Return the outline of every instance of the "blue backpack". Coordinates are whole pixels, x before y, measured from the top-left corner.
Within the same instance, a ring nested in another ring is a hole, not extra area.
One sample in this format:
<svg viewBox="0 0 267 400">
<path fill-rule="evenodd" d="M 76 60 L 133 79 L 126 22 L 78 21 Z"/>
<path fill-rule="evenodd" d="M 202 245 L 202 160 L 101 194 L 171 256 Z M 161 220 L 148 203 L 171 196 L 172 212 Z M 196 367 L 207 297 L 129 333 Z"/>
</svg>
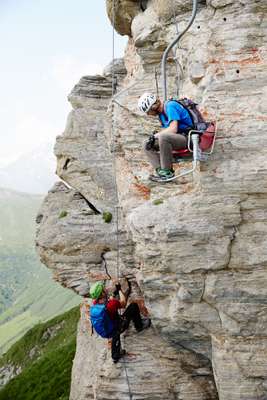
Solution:
<svg viewBox="0 0 267 400">
<path fill-rule="evenodd" d="M 101 337 L 106 338 L 110 338 L 113 336 L 115 329 L 115 325 L 108 314 L 106 304 L 97 304 L 99 303 L 90 306 L 90 318 L 92 326 L 94 329 Z"/>
</svg>

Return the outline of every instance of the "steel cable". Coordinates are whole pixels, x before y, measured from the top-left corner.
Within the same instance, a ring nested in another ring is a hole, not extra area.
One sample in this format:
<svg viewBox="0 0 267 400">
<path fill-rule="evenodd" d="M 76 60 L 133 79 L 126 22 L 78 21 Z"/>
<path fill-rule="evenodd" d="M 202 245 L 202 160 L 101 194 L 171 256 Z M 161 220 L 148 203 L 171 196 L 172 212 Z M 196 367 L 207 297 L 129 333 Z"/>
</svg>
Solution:
<svg viewBox="0 0 267 400">
<path fill-rule="evenodd" d="M 116 167 L 115 146 L 114 123 L 114 102 L 113 98 L 115 93 L 115 0 L 112 0 L 112 23 L 113 27 L 112 40 L 112 88 L 111 111 L 112 115 L 111 122 L 111 131 L 113 147 L 113 162 L 114 180 L 116 199 L 117 203 L 116 208 L 116 231 L 117 253 L 117 278 L 120 278 L 120 249 L 119 226 L 119 199 L 117 182 L 116 175 Z M 128 387 L 129 400 L 134 399 L 131 392 L 129 378 L 126 365 L 124 358 L 123 357 L 123 362 L 125 373 L 127 383 Z"/>
</svg>

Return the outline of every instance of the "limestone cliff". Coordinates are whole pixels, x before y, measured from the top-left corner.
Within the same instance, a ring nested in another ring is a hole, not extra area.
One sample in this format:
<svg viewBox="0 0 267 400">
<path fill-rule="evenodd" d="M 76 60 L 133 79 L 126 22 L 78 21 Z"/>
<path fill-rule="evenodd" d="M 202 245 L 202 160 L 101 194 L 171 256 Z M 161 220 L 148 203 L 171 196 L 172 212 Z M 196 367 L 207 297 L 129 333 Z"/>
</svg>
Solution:
<svg viewBox="0 0 267 400">
<path fill-rule="evenodd" d="M 267 400 L 267 342 L 266 338 L 267 250 L 266 221 L 267 199 L 267 148 L 265 144 L 266 100 L 266 21 L 267 5 L 265 0 L 200 0 L 195 23 L 168 60 L 168 81 L 169 95 L 186 96 L 197 100 L 208 118 L 218 120 L 218 137 L 213 157 L 201 166 L 193 177 L 162 185 L 151 184 L 147 179 L 150 169 L 142 152 L 142 142 L 157 125 L 157 121 L 142 117 L 136 107 L 138 97 L 145 91 L 155 91 L 155 68 L 158 72 L 162 53 L 176 33 L 175 13 L 179 31 L 186 25 L 191 13 L 191 0 L 150 0 L 146 1 L 116 0 L 114 24 L 118 32 L 130 36 L 123 63 L 116 61 L 117 91 L 116 99 L 111 103 L 111 73 L 108 67 L 103 76 L 83 77 L 68 97 L 73 107 L 63 135 L 57 138 L 55 152 L 58 161 L 57 174 L 66 182 L 57 183 L 50 191 L 38 216 L 37 245 L 42 261 L 54 271 L 55 278 L 63 285 L 85 295 L 92 281 L 106 278 L 101 255 L 105 256 L 111 274 L 116 276 L 118 260 L 121 274 L 129 276 L 135 286 L 133 297 L 143 304 L 144 299 L 153 322 L 153 328 L 142 334 L 128 333 L 124 340 L 128 354 L 123 363 L 113 365 L 104 340 L 91 335 L 83 312 L 79 327 L 77 349 L 74 361 L 71 400 L 100 399 L 178 399 Z M 114 218 L 107 224 L 102 217 L 102 211 L 110 211 Z M 107 11 L 112 21 L 112 0 L 107 0 Z M 116 170 L 117 193 L 115 185 L 114 166 Z M 119 225 L 119 238 L 117 234 L 117 214 Z"/>
</svg>

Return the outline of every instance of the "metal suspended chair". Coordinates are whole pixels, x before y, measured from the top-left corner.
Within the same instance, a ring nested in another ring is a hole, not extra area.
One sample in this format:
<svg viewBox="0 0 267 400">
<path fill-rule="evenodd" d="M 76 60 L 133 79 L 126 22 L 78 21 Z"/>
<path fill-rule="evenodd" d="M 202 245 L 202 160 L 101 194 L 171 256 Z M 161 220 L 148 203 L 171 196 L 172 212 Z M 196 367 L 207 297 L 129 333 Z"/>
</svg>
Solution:
<svg viewBox="0 0 267 400">
<path fill-rule="evenodd" d="M 214 148 L 217 131 L 217 125 L 216 121 L 212 121 L 200 126 L 195 127 L 196 129 L 189 130 L 188 137 L 187 148 L 172 151 L 174 164 L 183 161 L 187 161 L 192 160 L 192 168 L 180 174 L 166 180 L 163 182 L 168 182 L 192 173 L 196 170 L 199 161 L 207 161 L 209 157 L 213 152 Z M 197 12 L 197 6 L 198 0 L 193 0 L 193 8 L 191 17 L 187 26 L 168 46 L 163 55 L 161 65 L 162 71 L 164 102 L 167 102 L 167 75 L 166 70 L 167 58 L 170 51 L 181 39 L 194 22 Z"/>
</svg>

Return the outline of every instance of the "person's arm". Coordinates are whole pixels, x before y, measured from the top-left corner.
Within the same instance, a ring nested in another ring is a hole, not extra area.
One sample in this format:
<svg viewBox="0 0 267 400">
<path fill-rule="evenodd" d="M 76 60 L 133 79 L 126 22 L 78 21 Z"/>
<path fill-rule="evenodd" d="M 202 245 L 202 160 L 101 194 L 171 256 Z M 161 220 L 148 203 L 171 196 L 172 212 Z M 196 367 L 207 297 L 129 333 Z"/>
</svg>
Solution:
<svg viewBox="0 0 267 400">
<path fill-rule="evenodd" d="M 168 127 L 163 129 L 156 135 L 160 135 L 162 133 L 172 133 L 176 134 L 178 132 L 179 124 L 181 118 L 181 114 L 182 106 L 175 102 L 171 101 L 169 102 L 168 102 L 164 108 L 164 110 L 165 114 L 170 122 Z"/>
<path fill-rule="evenodd" d="M 124 308 L 126 307 L 127 301 L 126 297 L 120 288 L 119 292 L 119 296 L 121 307 Z"/>
<path fill-rule="evenodd" d="M 115 284 L 116 288 L 116 291 L 119 296 L 119 300 L 121 305 L 121 308 L 125 308 L 125 307 L 127 303 L 128 296 L 123 292 L 122 293 L 121 286 L 120 282 L 117 281 Z"/>
<path fill-rule="evenodd" d="M 156 139 L 157 137 L 158 139 L 158 136 L 162 133 L 175 133 L 175 135 L 178 131 L 178 125 L 179 125 L 178 121 L 172 121 L 169 126 L 169 127 L 161 129 L 158 133 L 154 135 Z"/>
</svg>

